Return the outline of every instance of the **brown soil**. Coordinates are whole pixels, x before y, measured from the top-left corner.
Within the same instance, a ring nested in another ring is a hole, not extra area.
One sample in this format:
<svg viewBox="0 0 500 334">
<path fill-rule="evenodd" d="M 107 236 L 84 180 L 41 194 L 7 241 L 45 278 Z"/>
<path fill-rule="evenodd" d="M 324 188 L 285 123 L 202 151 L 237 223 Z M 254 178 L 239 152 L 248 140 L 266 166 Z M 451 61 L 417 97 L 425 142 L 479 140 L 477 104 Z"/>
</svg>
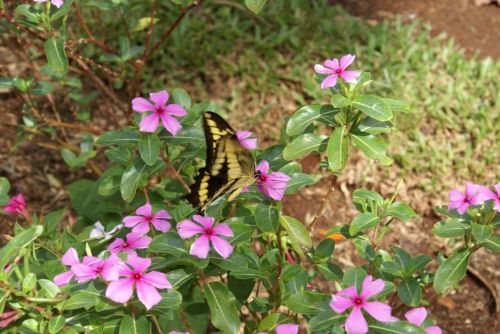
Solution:
<svg viewBox="0 0 500 334">
<path fill-rule="evenodd" d="M 386 19 L 400 14 L 404 20 L 411 20 L 418 19 L 430 22 L 436 35 L 443 32 L 454 38 L 457 42 L 469 55 L 478 52 L 483 56 L 489 56 L 497 59 L 500 58 L 500 8 L 491 1 L 490 5 L 477 6 L 473 0 L 331 0 L 335 4 L 341 4 L 353 14 L 371 20 Z"/>
</svg>

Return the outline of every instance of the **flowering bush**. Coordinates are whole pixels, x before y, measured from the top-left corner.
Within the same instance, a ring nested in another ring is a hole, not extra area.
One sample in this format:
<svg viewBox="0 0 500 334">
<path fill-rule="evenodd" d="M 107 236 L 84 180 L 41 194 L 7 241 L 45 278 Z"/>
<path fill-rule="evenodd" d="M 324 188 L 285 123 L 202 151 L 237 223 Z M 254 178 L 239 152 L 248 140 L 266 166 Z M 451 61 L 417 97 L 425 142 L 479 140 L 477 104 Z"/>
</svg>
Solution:
<svg viewBox="0 0 500 334">
<path fill-rule="evenodd" d="M 358 189 L 353 192 L 353 201 L 358 213 L 351 222 L 337 223 L 319 243 L 310 238 L 317 217 L 307 224 L 283 213 L 282 198 L 318 181 L 319 177 L 305 173 L 295 160 L 317 151 L 322 156 L 321 166 L 327 173 L 339 175 L 348 163 L 350 150 L 356 149 L 382 165 L 392 164 L 384 138 L 390 135 L 394 113 L 410 111 L 402 101 L 367 94 L 371 80 L 369 72 L 345 70 L 356 59 L 352 54 L 314 66 L 318 83 L 330 97 L 331 104 L 314 104 L 301 107 L 284 123 L 282 143 L 258 150 L 257 141 L 249 131 L 237 131 L 236 136 L 245 149 L 251 150 L 257 162 L 255 182 L 232 201 L 222 195 L 202 212 L 185 201 L 189 187 L 205 159 L 205 135 L 200 122 L 204 111 L 220 111 L 210 102 L 193 103 L 186 91 L 176 88 L 169 91 L 160 86 L 145 100 L 134 87 L 130 101 L 130 122 L 127 127 L 93 136 L 95 130 L 87 125 L 66 123 L 43 116 L 35 96 L 52 96 L 55 81 L 65 89 L 76 88 L 68 72 L 69 58 L 95 80 L 99 80 L 75 51 L 63 24 L 72 14 L 82 20 L 77 2 L 68 0 L 18 5 L 12 18 L 0 0 L 1 15 L 8 23 L 9 32 L 23 39 L 26 35 L 42 39 L 47 63 L 44 73 L 48 81 L 31 78 L 2 78 L 1 84 L 21 95 L 32 118 L 52 128 L 75 128 L 86 132 L 79 149 L 69 145 L 60 151 L 67 164 L 75 169 L 85 166 L 93 169 L 94 145 L 105 152 L 110 164 L 97 180 L 81 179 L 68 186 L 73 207 L 44 214 L 32 212 L 21 194 L 9 197 L 10 184 L 5 178 L 0 178 L 0 203 L 6 213 L 19 218 L 10 241 L 0 251 L 0 329 L 15 333 L 205 333 L 209 332 L 294 334 L 301 328 L 311 333 L 441 333 L 441 329 L 427 317 L 423 289 L 431 284 L 439 294 L 456 286 L 464 277 L 471 254 L 482 247 L 499 252 L 500 238 L 494 233 L 500 226 L 499 183 L 495 192 L 484 186 L 467 183 L 465 195 L 458 190 L 451 191 L 449 205 L 437 207 L 435 211 L 447 218 L 434 226 L 436 236 L 461 240 L 459 250 L 437 259 L 438 268 L 435 272 L 427 265 L 434 259 L 424 254 L 412 255 L 397 246 L 385 250 L 381 241 L 394 224 L 410 221 L 416 214 L 406 203 L 396 201 L 397 191 L 388 199 L 373 191 Z M 113 59 L 132 72 L 140 85 L 141 67 L 164 40 L 162 35 L 156 44 L 150 44 L 155 10 L 148 20 L 149 33 L 144 48 L 121 42 L 121 54 L 105 54 L 104 59 Z M 360 265 L 342 268 L 335 264 L 335 239 L 328 236 L 339 236 L 352 242 L 363 261 Z M 121 108 L 124 102 L 106 86 L 97 86 Z M 327 281 L 339 291 L 332 295 L 317 287 L 318 280 Z M 404 321 L 394 317 L 392 307 L 408 308 Z M 193 1 L 172 1 L 183 5 L 180 18 L 197 3 Z M 89 42 L 102 51 L 110 49 L 87 32 Z M 251 10 L 258 12 L 266 1 L 245 1 Z M 66 223 L 69 215 L 77 215 L 76 225 Z M 119 0 L 108 6 L 121 6 Z"/>
</svg>

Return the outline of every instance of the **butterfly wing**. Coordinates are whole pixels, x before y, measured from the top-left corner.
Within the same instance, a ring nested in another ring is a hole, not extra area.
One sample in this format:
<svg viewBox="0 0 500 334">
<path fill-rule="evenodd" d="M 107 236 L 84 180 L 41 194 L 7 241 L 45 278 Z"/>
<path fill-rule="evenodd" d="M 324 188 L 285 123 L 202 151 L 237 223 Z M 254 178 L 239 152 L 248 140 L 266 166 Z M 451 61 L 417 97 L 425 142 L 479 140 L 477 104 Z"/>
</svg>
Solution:
<svg viewBox="0 0 500 334">
<path fill-rule="evenodd" d="M 216 199 L 228 193 L 230 194 L 229 200 L 233 200 L 244 187 L 252 184 L 254 180 L 255 166 L 253 158 L 249 152 L 241 146 L 235 132 L 224 119 L 214 113 L 207 112 L 203 114 L 203 124 L 205 132 L 207 150 L 206 155 L 206 164 L 197 177 L 190 193 L 187 198 L 193 205 L 199 207 L 203 210 Z"/>
</svg>

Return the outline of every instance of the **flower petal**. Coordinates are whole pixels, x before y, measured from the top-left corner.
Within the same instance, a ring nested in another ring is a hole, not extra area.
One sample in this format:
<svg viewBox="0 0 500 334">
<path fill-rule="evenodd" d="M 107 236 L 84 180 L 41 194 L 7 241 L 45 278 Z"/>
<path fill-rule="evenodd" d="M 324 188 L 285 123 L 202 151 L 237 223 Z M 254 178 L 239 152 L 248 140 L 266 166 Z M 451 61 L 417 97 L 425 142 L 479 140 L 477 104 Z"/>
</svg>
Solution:
<svg viewBox="0 0 500 334">
<path fill-rule="evenodd" d="M 138 272 L 142 273 L 143 272 L 149 267 L 151 266 L 151 259 L 147 258 L 141 258 L 134 254 L 132 254 L 127 257 L 126 263 L 131 266 Z"/>
<path fill-rule="evenodd" d="M 177 224 L 177 228 L 179 236 L 184 239 L 190 238 L 191 237 L 197 234 L 205 232 L 204 231 L 204 229 L 200 226 L 186 219 Z"/>
<path fill-rule="evenodd" d="M 84 282 L 97 278 L 97 274 L 95 270 L 89 266 L 84 264 L 77 264 L 71 267 L 72 274 L 73 273 L 76 277 L 77 282 L 81 283 Z"/>
<path fill-rule="evenodd" d="M 155 111 L 155 106 L 154 106 L 147 100 L 141 97 L 137 97 L 132 100 L 132 109 L 137 112 Z"/>
<path fill-rule="evenodd" d="M 58 286 L 60 286 L 67 285 L 70 281 L 74 275 L 71 271 L 66 271 L 54 277 L 53 282 Z"/>
<path fill-rule="evenodd" d="M 469 206 L 469 204 L 470 203 L 466 202 L 458 206 L 457 211 L 460 214 L 464 214 L 467 210 Z"/>
<path fill-rule="evenodd" d="M 391 313 L 391 307 L 388 305 L 384 303 L 376 301 L 372 302 L 365 302 L 363 303 L 363 307 L 372 317 L 381 322 L 390 322 L 392 318 Z"/>
<path fill-rule="evenodd" d="M 132 298 L 134 281 L 131 279 L 127 278 L 125 279 L 120 279 L 110 282 L 106 290 L 106 297 L 116 302 L 121 303 L 125 303 Z"/>
<path fill-rule="evenodd" d="M 258 171 L 262 173 L 263 174 L 267 174 L 267 173 L 269 169 L 269 165 L 268 161 L 264 160 L 262 160 L 258 165 L 256 168 L 256 171 Z"/>
<path fill-rule="evenodd" d="M 60 8 L 63 4 L 64 0 L 51 0 L 52 5 L 57 6 L 55 7 Z"/>
<path fill-rule="evenodd" d="M 155 229 L 161 232 L 166 232 L 171 228 L 171 224 L 167 221 L 166 220 L 153 218 L 151 221 L 152 225 L 156 228 Z"/>
<path fill-rule="evenodd" d="M 442 331 L 440 327 L 438 326 L 428 326 L 430 327 L 426 327 L 425 330 L 427 333 L 428 334 L 442 334 Z"/>
<path fill-rule="evenodd" d="M 214 219 L 214 218 L 209 216 L 193 215 L 193 220 L 197 222 L 202 225 L 205 229 L 209 229 L 212 228 L 213 225 L 215 220 Z"/>
<path fill-rule="evenodd" d="M 349 334 L 364 334 L 368 332 L 368 325 L 361 311 L 361 308 L 357 307 L 355 307 L 351 312 L 347 318 L 345 325 L 346 332 Z"/>
<path fill-rule="evenodd" d="M 170 104 L 165 108 L 165 112 L 169 115 L 180 117 L 186 116 L 187 114 L 186 110 L 180 105 L 178 104 Z"/>
<path fill-rule="evenodd" d="M 326 60 L 324 63 L 324 66 L 330 68 L 335 71 L 339 69 L 340 69 L 339 63 L 338 59 L 334 58 L 330 60 Z"/>
<path fill-rule="evenodd" d="M 420 326 L 422 325 L 427 316 L 427 312 L 425 308 L 423 307 L 418 307 L 420 308 L 415 308 L 405 313 L 405 317 L 407 321 L 415 325 Z"/>
<path fill-rule="evenodd" d="M 479 186 L 476 184 L 470 182 L 466 182 L 466 195 L 469 199 L 470 198 L 475 195 L 478 191 Z"/>
<path fill-rule="evenodd" d="M 479 185 L 478 188 L 477 192 L 469 201 L 471 205 L 478 205 L 483 203 L 491 199 L 495 199 L 496 197 L 494 193 L 489 189 L 486 187 Z"/>
<path fill-rule="evenodd" d="M 142 132 L 146 132 L 151 133 L 156 131 L 158 127 L 160 117 L 158 113 L 155 112 L 149 115 L 148 115 L 141 120 L 140 125 L 140 131 Z"/>
<path fill-rule="evenodd" d="M 162 114 L 161 117 L 164 128 L 174 136 L 182 129 L 182 126 L 178 120 L 173 117 L 166 114 Z"/>
<path fill-rule="evenodd" d="M 199 258 L 204 259 L 208 256 L 209 248 L 209 239 L 207 236 L 203 235 L 199 237 L 193 242 L 193 243 L 190 248 L 190 254 Z"/>
<path fill-rule="evenodd" d="M 336 84 L 338 76 L 337 74 L 332 74 L 324 79 L 321 84 L 321 88 L 324 89 L 331 88 L 329 87 L 334 87 Z"/>
<path fill-rule="evenodd" d="M 465 194 L 464 194 L 457 189 L 454 189 L 450 191 L 448 195 L 449 201 L 456 202 L 463 202 L 466 198 Z"/>
<path fill-rule="evenodd" d="M 370 275 L 363 280 L 362 284 L 361 297 L 365 300 L 374 296 L 381 292 L 383 289 L 385 284 L 383 280 L 381 279 L 373 280 L 373 277 Z"/>
<path fill-rule="evenodd" d="M 226 240 L 215 235 L 211 235 L 210 239 L 215 250 L 218 254 L 224 258 L 226 258 L 230 256 L 233 251 L 233 246 Z"/>
<path fill-rule="evenodd" d="M 166 219 L 170 219 L 173 217 L 165 210 L 159 210 L 154 216 L 154 218 Z"/>
<path fill-rule="evenodd" d="M 355 305 L 350 297 L 348 297 L 339 293 L 333 295 L 331 301 L 329 305 L 334 311 L 338 313 L 342 313 L 350 307 Z M 355 289 L 353 286 L 352 289 L 353 287 L 355 291 Z"/>
<path fill-rule="evenodd" d="M 172 284 L 168 281 L 167 277 L 164 273 L 156 271 L 152 271 L 148 273 L 142 275 L 142 280 L 151 285 L 159 289 L 172 288 Z"/>
<path fill-rule="evenodd" d="M 126 235 L 128 245 L 133 248 L 140 248 L 140 249 L 148 247 L 152 240 L 150 237 L 139 234 L 132 232 Z"/>
<path fill-rule="evenodd" d="M 73 248 L 69 248 L 66 252 L 61 259 L 61 263 L 64 265 L 69 266 L 71 266 L 79 263 L 78 255 L 75 249 Z"/>
<path fill-rule="evenodd" d="M 340 61 L 340 65 L 339 63 L 341 69 L 344 70 L 355 60 L 355 56 L 350 54 L 348 54 L 341 57 Z"/>
<path fill-rule="evenodd" d="M 152 308 L 152 307 L 160 302 L 162 298 L 156 288 L 151 285 L 147 283 L 142 281 L 138 281 L 136 284 L 136 287 L 138 298 L 144 305 L 148 310 Z"/>
<path fill-rule="evenodd" d="M 165 105 L 169 98 L 169 95 L 167 91 L 166 90 L 162 90 L 164 91 L 154 92 L 150 93 L 149 96 L 150 100 L 155 103 L 157 107 L 162 107 Z"/>
<path fill-rule="evenodd" d="M 361 72 L 357 71 L 345 71 L 341 73 L 340 76 L 344 81 L 351 83 L 354 83 L 358 80 L 356 80 L 361 74 Z"/>
<path fill-rule="evenodd" d="M 314 67 L 314 71 L 317 73 L 322 74 L 330 74 L 334 73 L 334 70 L 329 68 L 327 68 L 320 64 L 316 64 Z"/>
<path fill-rule="evenodd" d="M 277 334 L 298 334 L 299 328 L 299 326 L 295 324 L 279 324 L 281 325 L 277 325 L 275 329 L 276 333 Z"/>
<path fill-rule="evenodd" d="M 132 228 L 138 224 L 143 223 L 141 222 L 146 222 L 146 219 L 142 216 L 126 216 L 128 217 L 124 217 L 122 221 L 125 227 L 130 228 Z"/>
<path fill-rule="evenodd" d="M 122 239 L 116 238 L 107 248 L 107 250 L 112 253 L 118 253 L 123 250 L 124 242 Z"/>
<path fill-rule="evenodd" d="M 213 227 L 212 232 L 213 230 L 214 234 L 230 237 L 234 236 L 233 235 L 233 231 L 232 230 L 227 224 L 223 223 L 221 224 L 216 225 L 218 226 Z"/>
<path fill-rule="evenodd" d="M 152 216 L 152 208 L 151 204 L 147 203 L 143 205 L 136 209 L 135 213 L 138 215 L 147 217 Z"/>
</svg>

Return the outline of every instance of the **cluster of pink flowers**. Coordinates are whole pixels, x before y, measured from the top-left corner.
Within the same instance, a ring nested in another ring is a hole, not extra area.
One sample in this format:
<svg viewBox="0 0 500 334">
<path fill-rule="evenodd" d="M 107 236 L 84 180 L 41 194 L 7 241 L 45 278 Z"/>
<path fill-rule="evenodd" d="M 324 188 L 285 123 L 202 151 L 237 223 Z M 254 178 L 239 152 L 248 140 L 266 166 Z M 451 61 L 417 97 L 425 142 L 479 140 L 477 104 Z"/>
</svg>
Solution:
<svg viewBox="0 0 500 334">
<path fill-rule="evenodd" d="M 459 189 L 454 189 L 449 192 L 449 200 L 448 209 L 452 210 L 456 209 L 459 214 L 464 214 L 470 206 L 480 205 L 489 200 L 494 200 L 494 209 L 498 212 L 500 212 L 500 183 L 495 184 L 495 192 L 484 186 L 468 182 L 467 181 L 465 188 L 465 192 L 463 194 Z"/>
<path fill-rule="evenodd" d="M 341 57 L 339 61 L 337 58 L 329 59 L 324 61 L 323 65 L 317 63 L 314 67 L 315 72 L 319 74 L 324 74 L 329 75 L 321 82 L 321 88 L 324 89 L 335 86 L 339 77 L 345 81 L 351 83 L 355 83 L 357 78 L 362 74 L 358 71 L 347 71 L 346 69 L 355 59 L 354 55 L 349 54 Z"/>
<path fill-rule="evenodd" d="M 363 280 L 360 293 L 358 294 L 355 284 L 333 295 L 330 306 L 336 313 L 342 313 L 352 307 L 352 309 L 346 320 L 344 326 L 347 334 L 364 334 L 368 332 L 368 324 L 361 310 L 366 311 L 371 317 L 383 323 L 400 320 L 391 315 L 392 310 L 389 305 L 379 301 L 367 301 L 380 293 L 384 288 L 384 281 L 381 279 L 374 280 L 370 274 Z M 409 310 L 405 315 L 408 322 L 418 326 L 422 325 L 427 316 L 427 312 L 424 307 Z M 430 326 L 425 328 L 427 334 L 442 334 L 441 329 L 437 326 Z"/>
<path fill-rule="evenodd" d="M 64 0 L 50 0 L 50 3 L 58 8 L 62 6 L 64 4 Z M 47 2 L 47 0 L 33 0 L 36 2 L 40 3 Z"/>
</svg>

